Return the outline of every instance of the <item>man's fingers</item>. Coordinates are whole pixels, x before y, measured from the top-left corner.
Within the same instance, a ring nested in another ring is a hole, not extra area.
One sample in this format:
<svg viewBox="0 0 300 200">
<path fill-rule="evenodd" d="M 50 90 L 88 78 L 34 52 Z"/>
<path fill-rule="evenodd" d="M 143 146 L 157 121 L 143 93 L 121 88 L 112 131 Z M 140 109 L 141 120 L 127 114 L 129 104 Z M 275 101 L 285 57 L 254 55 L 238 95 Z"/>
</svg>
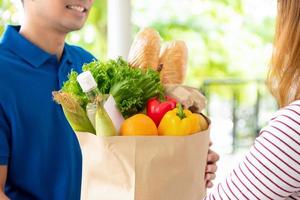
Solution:
<svg viewBox="0 0 300 200">
<path fill-rule="evenodd" d="M 207 181 L 211 181 L 215 179 L 216 177 L 217 176 L 213 173 L 207 173 L 205 176 L 205 180 Z"/>
<path fill-rule="evenodd" d="M 206 175 L 205 173 L 206 187 L 208 188 L 212 188 L 213 186 L 212 179 L 213 181 L 216 177 L 216 176 L 215 172 L 217 171 L 217 167 L 216 163 L 219 159 L 219 155 L 215 152 L 210 149 L 209 149 L 207 158 Z M 210 143 L 210 147 L 212 145 L 211 141 Z"/>
<path fill-rule="evenodd" d="M 212 188 L 213 187 L 213 183 L 211 181 L 207 181 L 206 186 L 206 188 Z"/>
<path fill-rule="evenodd" d="M 219 155 L 215 152 L 211 150 L 209 150 L 207 158 L 207 162 L 210 163 L 214 163 L 218 161 L 219 159 Z"/>
</svg>

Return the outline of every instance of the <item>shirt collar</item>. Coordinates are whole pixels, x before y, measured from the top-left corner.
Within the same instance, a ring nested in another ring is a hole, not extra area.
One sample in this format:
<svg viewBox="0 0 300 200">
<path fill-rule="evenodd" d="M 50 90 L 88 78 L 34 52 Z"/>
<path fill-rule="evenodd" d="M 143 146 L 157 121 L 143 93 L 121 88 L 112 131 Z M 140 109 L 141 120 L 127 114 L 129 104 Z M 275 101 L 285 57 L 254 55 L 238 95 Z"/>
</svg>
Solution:
<svg viewBox="0 0 300 200">
<path fill-rule="evenodd" d="M 70 46 L 66 43 L 65 42 L 63 54 L 62 56 L 61 63 L 65 63 L 66 62 L 70 64 L 71 64 L 73 63 L 71 57 L 69 53 L 69 48 Z"/>
<path fill-rule="evenodd" d="M 55 57 L 55 55 L 53 55 L 45 51 L 34 44 L 28 40 L 19 33 L 20 27 L 21 26 L 13 26 L 9 25 L 4 33 L 2 39 L 0 43 L 6 48 L 8 49 L 35 67 L 40 67 L 49 59 Z M 65 44 L 62 60 L 63 61 L 67 61 L 71 62 L 67 49 Z"/>
</svg>

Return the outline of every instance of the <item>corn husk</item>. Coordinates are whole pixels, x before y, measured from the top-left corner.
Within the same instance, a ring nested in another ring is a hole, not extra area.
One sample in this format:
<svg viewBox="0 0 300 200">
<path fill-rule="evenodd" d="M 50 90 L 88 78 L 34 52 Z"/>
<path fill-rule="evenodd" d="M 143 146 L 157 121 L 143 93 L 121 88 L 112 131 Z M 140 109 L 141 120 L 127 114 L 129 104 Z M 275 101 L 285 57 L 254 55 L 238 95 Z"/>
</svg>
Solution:
<svg viewBox="0 0 300 200">
<path fill-rule="evenodd" d="M 55 101 L 62 106 L 63 110 L 64 113 L 73 130 L 76 131 L 82 131 L 89 132 L 95 134 L 96 132 L 90 121 L 87 116 L 86 111 L 82 108 L 77 100 L 70 94 L 64 92 L 58 91 L 60 92 L 53 92 L 52 94 Z"/>
</svg>

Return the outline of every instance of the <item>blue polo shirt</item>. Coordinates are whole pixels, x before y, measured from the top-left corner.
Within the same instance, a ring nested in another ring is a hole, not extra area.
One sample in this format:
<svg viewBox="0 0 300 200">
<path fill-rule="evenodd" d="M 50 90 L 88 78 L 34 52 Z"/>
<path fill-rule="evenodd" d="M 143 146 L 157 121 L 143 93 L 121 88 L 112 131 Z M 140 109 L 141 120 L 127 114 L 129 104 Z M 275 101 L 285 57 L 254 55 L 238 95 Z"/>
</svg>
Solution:
<svg viewBox="0 0 300 200">
<path fill-rule="evenodd" d="M 83 64 L 91 61 L 95 58 L 83 49 L 78 47 L 65 44 L 62 59 L 58 62 L 56 56 L 48 53 L 38 47 L 19 34 L 20 27 L 16 26 L 8 26 L 3 35 L 0 45 L 0 165 L 7 165 L 8 169 L 7 181 L 5 187 L 5 193 L 13 200 L 32 200 L 36 199 L 47 200 L 75 200 L 80 199 L 82 164 L 81 150 L 77 139 L 66 119 L 62 110 L 61 106 L 56 104 L 52 99 L 52 91 L 56 91 L 60 89 L 67 76 L 71 69 L 80 72 Z"/>
</svg>

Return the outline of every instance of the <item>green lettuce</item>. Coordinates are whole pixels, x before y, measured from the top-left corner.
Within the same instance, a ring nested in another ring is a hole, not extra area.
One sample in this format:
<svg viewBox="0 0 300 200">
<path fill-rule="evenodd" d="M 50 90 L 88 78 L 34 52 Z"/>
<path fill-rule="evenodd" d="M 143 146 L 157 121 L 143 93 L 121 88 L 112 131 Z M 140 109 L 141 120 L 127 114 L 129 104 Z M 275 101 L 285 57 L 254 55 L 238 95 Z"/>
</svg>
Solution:
<svg viewBox="0 0 300 200">
<path fill-rule="evenodd" d="M 115 60 L 101 61 L 94 61 L 83 66 L 83 71 L 90 70 L 98 85 L 100 92 L 104 94 L 111 94 L 115 99 L 120 111 L 125 118 L 129 117 L 143 110 L 149 98 L 163 95 L 163 88 L 160 81 L 159 72 L 152 69 L 143 70 L 130 67 L 128 63 L 121 58 Z M 72 71 L 68 77 L 68 81 L 65 82 L 62 89 L 63 92 L 69 93 L 76 97 L 76 98 L 84 109 L 88 101 L 86 95 L 82 91 L 76 79 L 79 73 Z"/>
</svg>

